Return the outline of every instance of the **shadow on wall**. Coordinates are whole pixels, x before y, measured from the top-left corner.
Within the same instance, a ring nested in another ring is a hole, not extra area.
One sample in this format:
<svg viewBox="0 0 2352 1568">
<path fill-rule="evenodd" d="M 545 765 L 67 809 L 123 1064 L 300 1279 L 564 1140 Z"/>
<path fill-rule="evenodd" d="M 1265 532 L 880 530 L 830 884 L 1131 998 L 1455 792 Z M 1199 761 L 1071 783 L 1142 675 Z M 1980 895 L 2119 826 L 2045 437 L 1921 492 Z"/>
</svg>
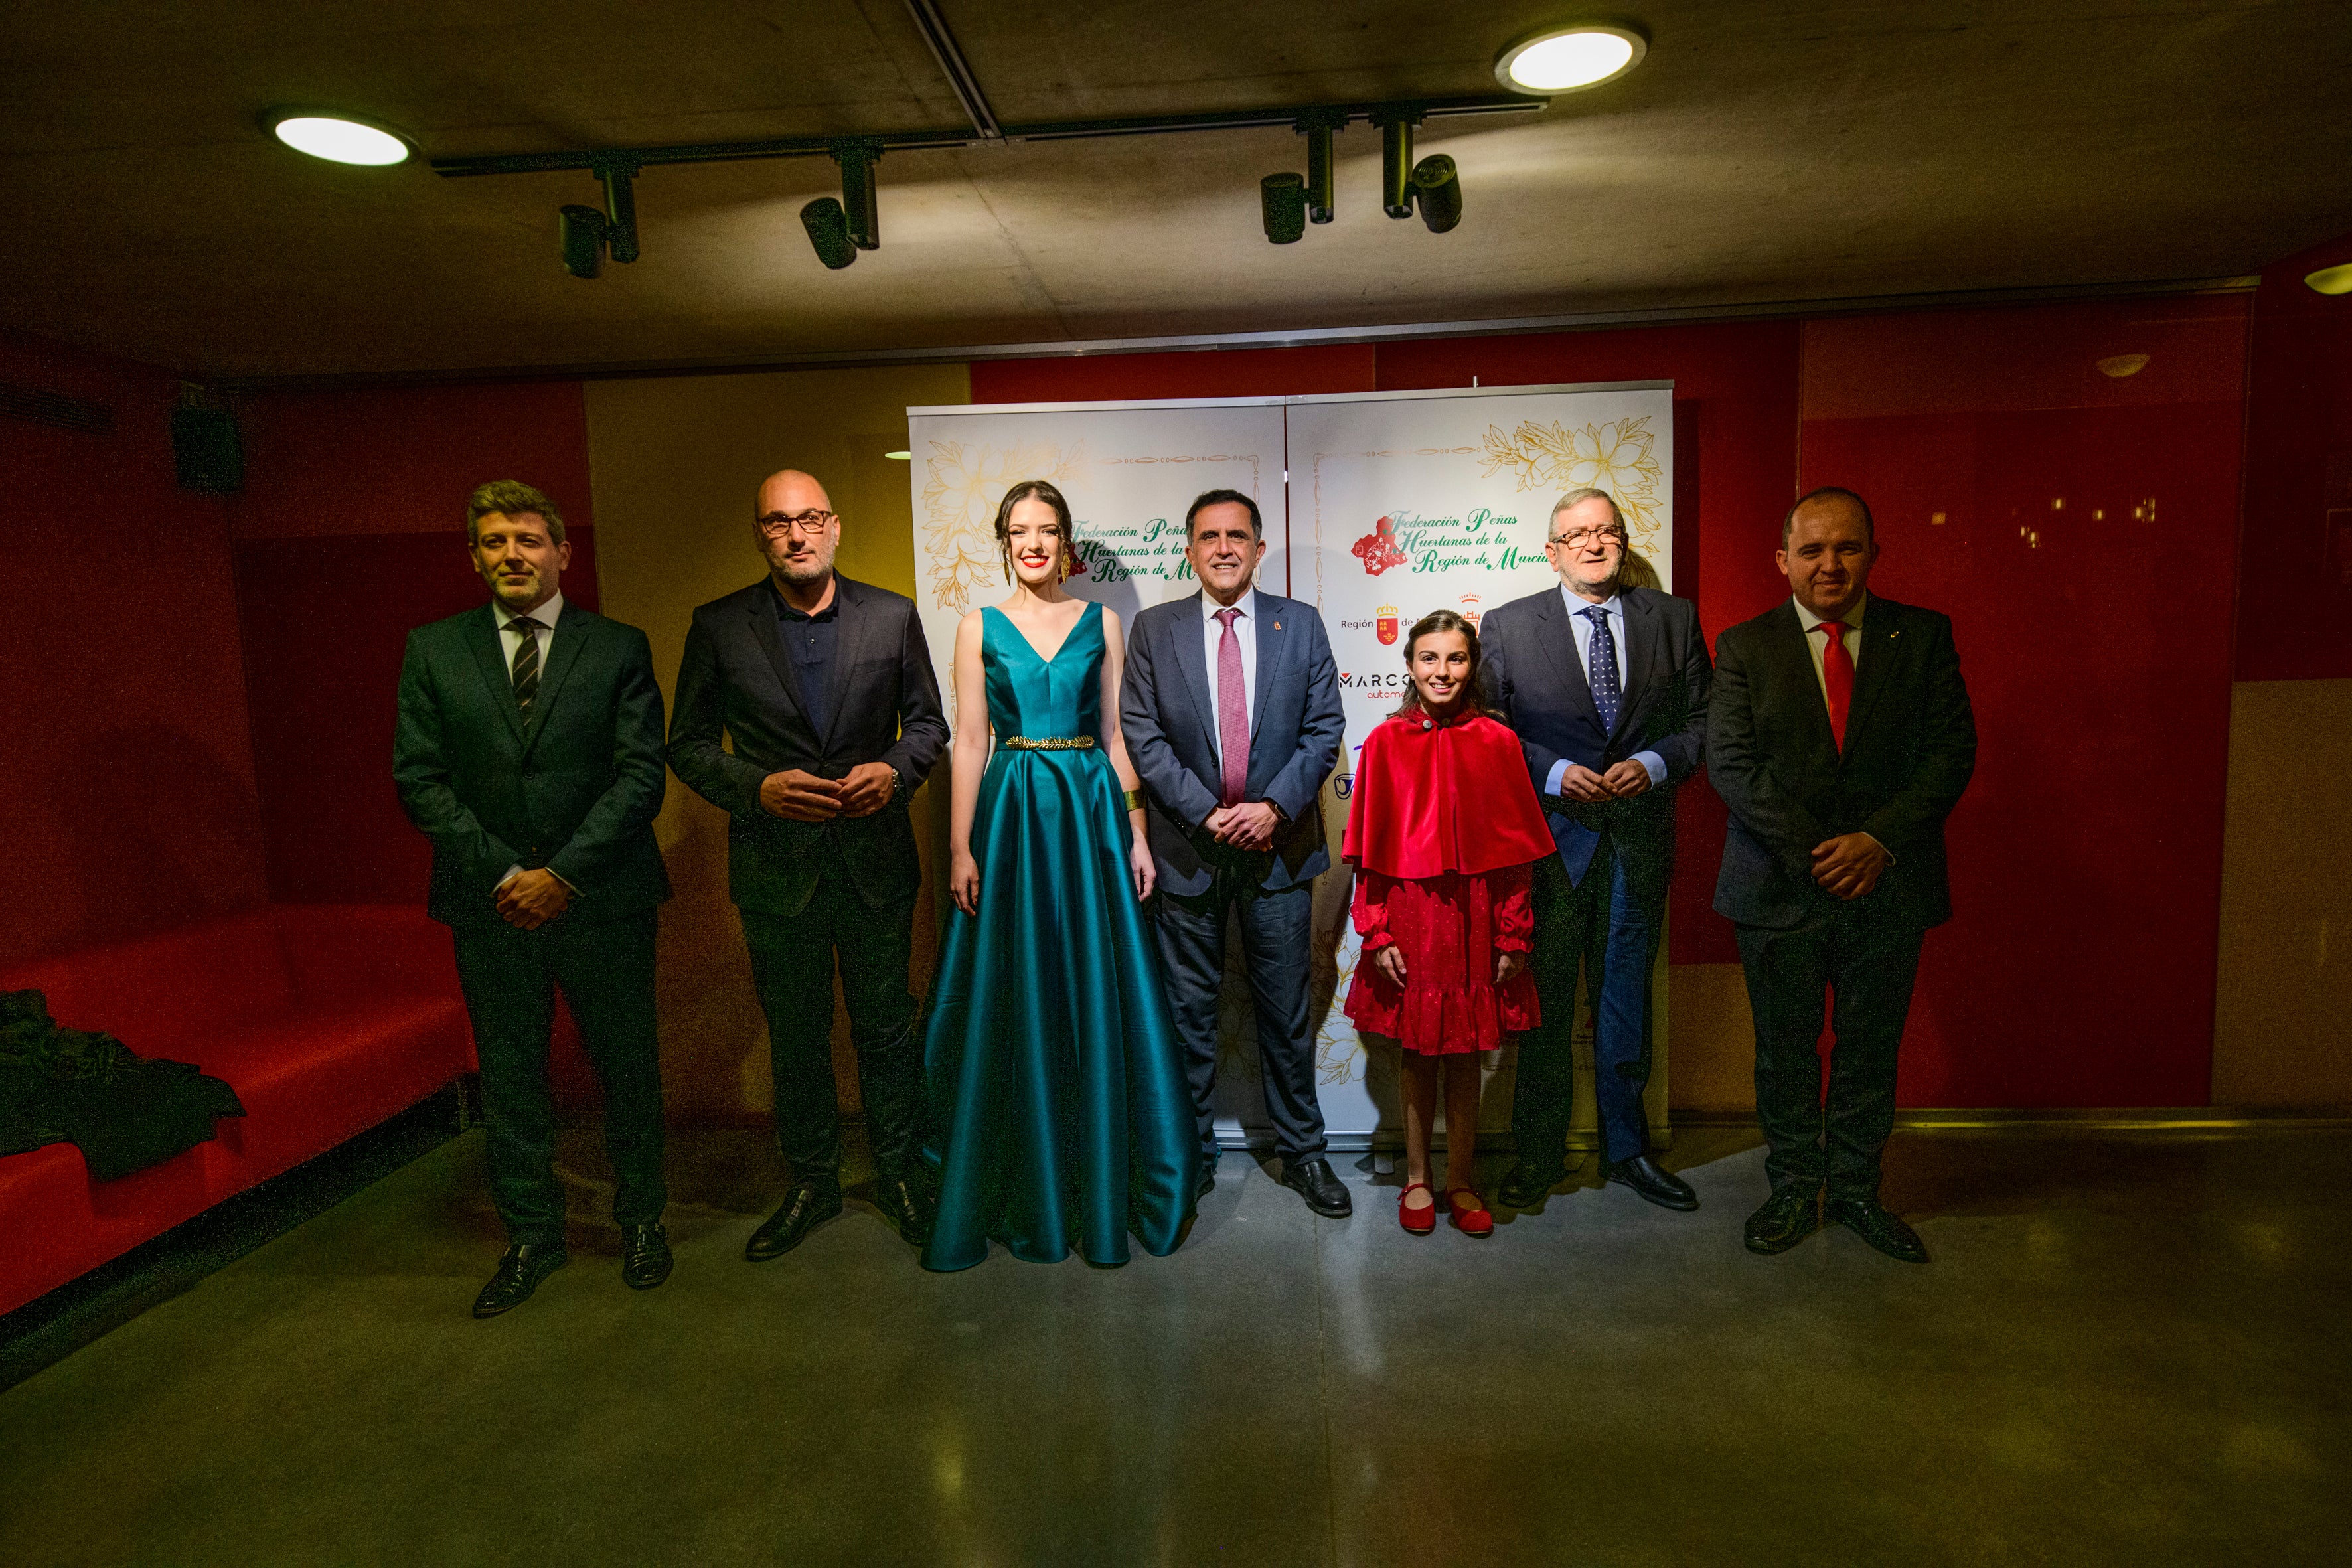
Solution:
<svg viewBox="0 0 2352 1568">
<path fill-rule="evenodd" d="M 62 756 L 52 772 L 49 795 L 66 828 L 83 892 L 84 918 L 64 950 L 216 918 L 249 906 L 250 868 L 261 859 L 260 832 L 251 785 L 194 736 L 152 722 L 89 733 Z"/>
</svg>

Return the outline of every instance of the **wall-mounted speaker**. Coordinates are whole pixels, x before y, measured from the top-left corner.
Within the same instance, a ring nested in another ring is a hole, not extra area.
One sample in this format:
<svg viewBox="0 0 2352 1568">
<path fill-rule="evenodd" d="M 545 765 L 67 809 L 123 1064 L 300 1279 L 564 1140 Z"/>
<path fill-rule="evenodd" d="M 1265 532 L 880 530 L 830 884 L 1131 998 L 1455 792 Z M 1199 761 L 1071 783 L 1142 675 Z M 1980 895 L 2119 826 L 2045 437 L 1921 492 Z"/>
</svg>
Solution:
<svg viewBox="0 0 2352 1568">
<path fill-rule="evenodd" d="M 241 489 L 244 474 L 240 436 L 234 416 L 226 409 L 188 405 L 172 410 L 172 431 L 177 481 L 183 489 L 197 494 L 219 496 L 233 494 Z"/>
</svg>

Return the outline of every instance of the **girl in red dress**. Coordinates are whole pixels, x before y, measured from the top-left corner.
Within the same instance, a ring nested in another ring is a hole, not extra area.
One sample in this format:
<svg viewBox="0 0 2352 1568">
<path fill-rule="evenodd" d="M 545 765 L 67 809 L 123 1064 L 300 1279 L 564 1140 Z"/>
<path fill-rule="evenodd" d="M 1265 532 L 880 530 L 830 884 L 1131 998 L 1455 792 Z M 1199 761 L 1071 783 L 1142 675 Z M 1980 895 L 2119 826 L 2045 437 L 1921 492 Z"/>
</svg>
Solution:
<svg viewBox="0 0 2352 1568">
<path fill-rule="evenodd" d="M 1392 1038 L 1402 1047 L 1408 1177 L 1400 1203 L 1400 1223 L 1415 1235 L 1434 1230 L 1437 1205 L 1431 1184 L 1430 1139 L 1441 1075 L 1444 1082 L 1448 1141 L 1445 1204 L 1457 1227 L 1475 1237 L 1491 1234 L 1493 1221 L 1472 1182 L 1483 1054 L 1540 1022 L 1539 1002 L 1525 963 L 1531 939 L 1530 867 L 1555 849 L 1515 734 L 1487 713 L 1479 695 L 1479 647 L 1475 626 L 1454 612 L 1441 609 L 1414 625 L 1404 647 L 1411 687 L 1402 706 L 1365 740 L 1356 770 L 1342 855 L 1357 868 L 1352 916 L 1363 942 L 1344 1011 L 1362 1033 Z"/>
</svg>

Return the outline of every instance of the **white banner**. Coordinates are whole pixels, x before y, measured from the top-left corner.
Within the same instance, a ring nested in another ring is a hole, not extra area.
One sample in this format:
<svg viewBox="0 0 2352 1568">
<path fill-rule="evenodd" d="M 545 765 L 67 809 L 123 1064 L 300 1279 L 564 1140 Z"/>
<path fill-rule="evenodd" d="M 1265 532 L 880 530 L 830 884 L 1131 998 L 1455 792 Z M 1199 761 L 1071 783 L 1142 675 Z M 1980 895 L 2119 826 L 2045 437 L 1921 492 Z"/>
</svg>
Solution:
<svg viewBox="0 0 2352 1568">
<path fill-rule="evenodd" d="M 1405 685 L 1402 636 L 1424 614 L 1449 607 L 1475 622 L 1486 610 L 1558 583 L 1542 552 L 1551 505 L 1565 490 L 1588 485 L 1611 491 L 1627 519 L 1633 552 L 1650 567 L 1643 580 L 1665 586 L 1672 555 L 1672 383 L 1583 387 L 1467 390 L 1297 400 L 1287 412 L 1296 595 L 1316 603 L 1334 645 L 1347 716 L 1346 752 L 1326 798 L 1335 852 L 1360 749 L 1366 736 L 1399 705 Z M 1331 946 L 1327 970 L 1334 998 L 1319 1027 L 1320 1101 L 1331 1133 L 1366 1134 L 1399 1121 L 1393 1060 L 1370 1058 L 1340 1008 L 1359 953 L 1359 938 L 1344 915 L 1349 882 L 1341 870 L 1318 889 L 1318 929 Z M 1487 1125 L 1507 1126 L 1513 1050 L 1504 1049 L 1483 1102 Z M 1589 1040 L 1580 1040 L 1578 1122 L 1591 1125 Z M 1653 1121 L 1663 1121 L 1664 1011 L 1656 1008 L 1659 1044 Z"/>
<path fill-rule="evenodd" d="M 951 651 L 960 616 L 1008 593 L 992 525 L 1002 494 L 1023 479 L 1047 479 L 1070 500 L 1084 572 L 1066 586 L 1129 617 L 1140 607 L 1198 591 L 1183 558 L 1183 513 L 1192 496 L 1210 488 L 1234 488 L 1258 500 L 1269 544 L 1260 585 L 1318 606 L 1341 673 L 1347 749 L 1324 800 L 1335 861 L 1358 748 L 1402 695 L 1402 633 L 1430 610 L 1453 607 L 1470 616 L 1555 582 L 1542 552 L 1551 501 L 1580 485 L 1609 489 L 1625 513 L 1644 583 L 1671 586 L 1673 434 L 1671 382 L 1289 398 L 909 408 L 919 602 L 953 723 Z M 1349 878 L 1341 867 L 1318 884 L 1315 996 L 1320 1102 L 1336 1148 L 1361 1148 L 1399 1117 L 1394 1061 L 1371 1061 L 1339 1009 L 1357 957 L 1357 938 L 1345 918 Z M 1219 1096 L 1221 1133 L 1232 1143 L 1265 1123 L 1238 932 L 1231 940 Z M 1511 1051 L 1506 1050 L 1486 1100 L 1488 1123 L 1507 1124 Z M 1663 1128 L 1664 1009 L 1660 994 L 1650 1120 Z M 1591 1126 L 1589 1041 L 1580 1038 L 1577 1125 Z"/>
<path fill-rule="evenodd" d="M 1261 510 L 1270 554 L 1262 574 L 1270 591 L 1283 592 L 1286 531 L 1283 406 L 1277 399 L 1220 399 L 1153 404 L 950 405 L 908 408 L 919 605 L 952 726 L 955 721 L 951 668 L 955 628 L 964 614 L 1007 598 L 1011 588 L 992 528 L 1003 493 L 1023 480 L 1042 479 L 1057 486 L 1071 507 L 1082 571 L 1064 585 L 1076 596 L 1100 602 L 1129 624 L 1139 608 L 1198 591 L 1184 555 L 1184 514 L 1193 496 L 1211 489 L 1232 489 L 1254 497 Z"/>
</svg>

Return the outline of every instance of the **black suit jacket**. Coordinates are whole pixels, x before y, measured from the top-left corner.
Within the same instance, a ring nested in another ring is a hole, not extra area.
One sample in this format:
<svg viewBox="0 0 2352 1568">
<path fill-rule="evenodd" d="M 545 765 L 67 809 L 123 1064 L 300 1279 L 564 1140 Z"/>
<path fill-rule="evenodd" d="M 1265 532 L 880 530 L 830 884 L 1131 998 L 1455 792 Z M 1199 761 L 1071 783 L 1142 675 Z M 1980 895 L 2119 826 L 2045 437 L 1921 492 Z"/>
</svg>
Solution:
<svg viewBox="0 0 2352 1568">
<path fill-rule="evenodd" d="M 1705 637 L 1692 603 L 1654 590 L 1631 586 L 1619 590 L 1626 613 L 1625 676 L 1616 725 L 1604 732 L 1558 584 L 1488 612 L 1480 624 L 1485 686 L 1505 721 L 1518 733 L 1528 769 L 1571 882 L 1580 879 L 1603 832 L 1626 869 L 1630 889 L 1647 906 L 1662 905 L 1671 876 L 1675 849 L 1674 790 L 1700 765 L 1712 670 Z M 1655 752 L 1667 767 L 1665 783 L 1634 797 L 1590 805 L 1543 794 L 1555 764 L 1565 760 L 1600 773 L 1643 752 Z"/>
<path fill-rule="evenodd" d="M 1287 819 L 1277 830 L 1270 852 L 1246 853 L 1218 845 L 1199 826 L 1221 804 L 1221 774 L 1214 734 L 1217 717 L 1203 633 L 1201 594 L 1154 605 L 1138 614 L 1128 637 L 1120 709 L 1122 734 L 1130 760 L 1148 793 L 1147 826 L 1160 884 L 1174 895 L 1193 896 L 1207 891 L 1215 864 L 1235 865 L 1266 892 L 1306 882 L 1328 868 L 1329 858 L 1320 806 L 1320 790 L 1338 761 L 1345 726 L 1336 665 L 1323 624 L 1313 605 L 1256 592 L 1256 647 L 1246 800 L 1272 802 Z"/>
<path fill-rule="evenodd" d="M 520 714 L 494 610 L 488 605 L 411 631 L 400 677 L 393 771 L 404 810 L 434 844 L 428 915 L 449 925 L 498 924 L 494 890 L 511 866 L 551 868 L 576 891 L 563 919 L 591 923 L 640 914 L 668 898 L 670 887 L 651 826 L 667 791 L 662 748 L 663 709 L 645 634 L 566 602 L 556 626 L 527 726 Z"/>
<path fill-rule="evenodd" d="M 697 608 L 687 637 L 669 731 L 669 764 L 694 792 L 729 813 L 730 895 L 742 910 L 792 916 L 804 908 L 825 864 L 835 853 L 864 903 L 877 908 L 914 896 L 921 878 L 908 799 L 935 768 L 949 740 L 935 675 L 916 606 L 910 598 L 835 574 L 838 626 L 830 673 L 829 726 L 821 735 L 808 719 L 796 672 L 776 629 L 777 592 L 767 579 Z M 867 816 L 810 824 L 774 816 L 760 805 L 760 785 L 770 773 L 793 769 L 836 780 L 859 764 L 879 762 L 894 766 L 906 787 L 880 810 Z"/>
<path fill-rule="evenodd" d="M 1845 833 L 1865 831 L 1890 850 L 1895 860 L 1865 900 L 1886 919 L 1927 928 L 1950 918 L 1943 826 L 1972 773 L 1977 736 L 1948 616 L 1873 595 L 1866 602 L 1843 754 L 1837 750 L 1799 615 L 1790 600 L 1723 633 L 1707 722 L 1709 778 L 1731 813 L 1714 908 L 1739 923 L 1776 929 L 1795 926 L 1832 898 L 1811 877 L 1811 851 L 1822 841 Z"/>
</svg>

